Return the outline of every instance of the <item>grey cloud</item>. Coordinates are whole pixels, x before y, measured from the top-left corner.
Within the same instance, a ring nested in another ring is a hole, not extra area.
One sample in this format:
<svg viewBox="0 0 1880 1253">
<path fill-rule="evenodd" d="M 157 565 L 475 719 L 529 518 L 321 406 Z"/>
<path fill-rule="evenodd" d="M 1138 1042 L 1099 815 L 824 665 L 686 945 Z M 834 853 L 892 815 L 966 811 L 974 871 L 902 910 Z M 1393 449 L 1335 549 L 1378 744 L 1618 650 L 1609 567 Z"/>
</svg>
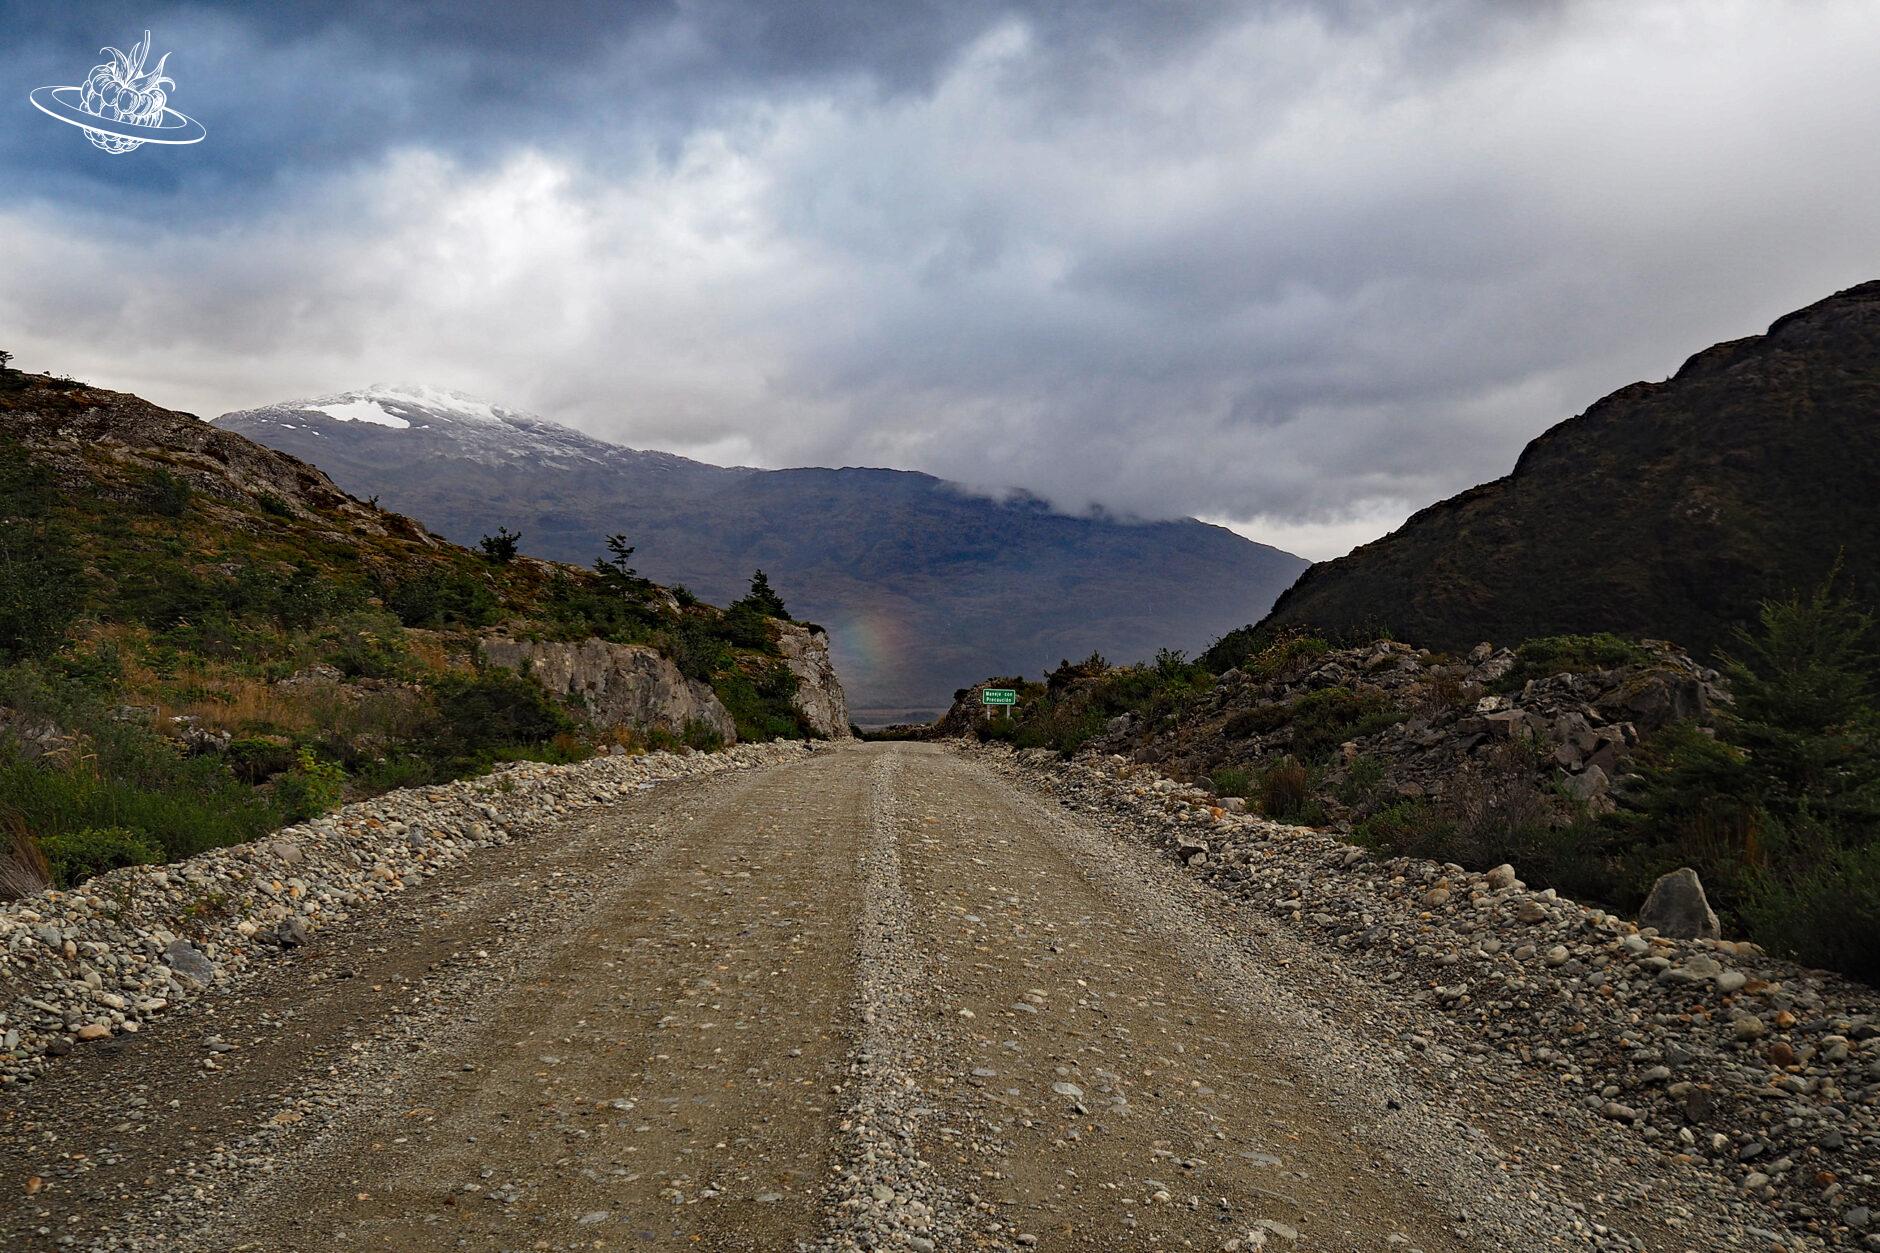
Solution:
<svg viewBox="0 0 1880 1253">
<path fill-rule="evenodd" d="M 1880 161 L 1868 139 L 1880 28 L 1858 0 L 1813 4 L 1388 4 L 901 6 L 739 6 L 720 1 L 587 11 L 531 31 L 506 7 L 412 7 L 387 28 L 342 5 L 315 21 L 213 7 L 177 11 L 178 28 L 204 65 L 238 67 L 199 88 L 230 115 L 197 167 L 111 164 L 69 143 L 30 192 L 0 191 L 0 323 L 20 355 L 210 413 L 397 376 L 480 392 L 626 441 L 764 464 L 891 462 L 987 487 L 1026 486 L 1068 506 L 1262 521 L 1289 535 L 1349 536 L 1509 467 L 1525 439 L 1635 377 L 1663 377 L 1688 353 L 1867 276 L 1880 247 Z M 26 139 L 0 131 L 0 171 L 40 159 L 50 126 Z M 8 52 L 40 67 L 61 19 Z M 270 81 L 306 85 L 265 109 L 242 111 Z"/>
</svg>

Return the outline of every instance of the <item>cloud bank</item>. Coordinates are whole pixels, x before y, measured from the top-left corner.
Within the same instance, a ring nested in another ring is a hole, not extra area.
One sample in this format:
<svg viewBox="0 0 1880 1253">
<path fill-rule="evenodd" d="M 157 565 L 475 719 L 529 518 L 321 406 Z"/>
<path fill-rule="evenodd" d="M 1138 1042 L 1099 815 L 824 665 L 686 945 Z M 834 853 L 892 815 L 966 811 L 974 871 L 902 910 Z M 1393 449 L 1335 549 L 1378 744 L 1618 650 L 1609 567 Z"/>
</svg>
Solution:
<svg viewBox="0 0 1880 1253">
<path fill-rule="evenodd" d="M 1415 508 L 1509 468 L 1522 442 L 1626 381 L 1667 376 L 1687 354 L 1880 271 L 1880 156 L 1873 145 L 1880 18 L 1865 0 L 1391 4 L 783 6 L 714 2 L 561 6 L 545 21 L 507 5 L 271 7 L 0 6 L 8 116 L 0 126 L 0 337 L 27 367 L 60 369 L 206 415 L 396 376 L 482 394 L 624 442 L 746 464 L 887 464 L 1144 516 L 1199 515 L 1318 557 L 1383 532 Z M 132 39 L 148 24 L 171 57 L 175 102 L 210 125 L 198 149 L 107 158 L 24 104 L 28 88 L 82 77 L 96 45 Z"/>
</svg>

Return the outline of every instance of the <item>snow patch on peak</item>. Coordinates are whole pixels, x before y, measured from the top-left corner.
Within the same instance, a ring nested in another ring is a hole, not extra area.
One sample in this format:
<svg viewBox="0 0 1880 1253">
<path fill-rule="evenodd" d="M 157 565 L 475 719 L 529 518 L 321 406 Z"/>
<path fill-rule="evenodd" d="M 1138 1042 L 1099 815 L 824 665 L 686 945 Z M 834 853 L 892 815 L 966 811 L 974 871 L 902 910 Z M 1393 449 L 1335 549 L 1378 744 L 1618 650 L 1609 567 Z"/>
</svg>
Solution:
<svg viewBox="0 0 1880 1253">
<path fill-rule="evenodd" d="M 340 421 L 357 421 L 399 429 L 407 429 L 412 425 L 408 420 L 389 412 L 375 400 L 358 399 L 335 402 L 308 404 L 306 408 L 324 413 Z"/>
<path fill-rule="evenodd" d="M 394 383 L 390 384 L 375 384 L 354 394 L 377 401 L 441 412 L 453 416 L 498 423 L 508 416 L 527 416 L 466 394 L 442 388 L 419 384 Z"/>
</svg>

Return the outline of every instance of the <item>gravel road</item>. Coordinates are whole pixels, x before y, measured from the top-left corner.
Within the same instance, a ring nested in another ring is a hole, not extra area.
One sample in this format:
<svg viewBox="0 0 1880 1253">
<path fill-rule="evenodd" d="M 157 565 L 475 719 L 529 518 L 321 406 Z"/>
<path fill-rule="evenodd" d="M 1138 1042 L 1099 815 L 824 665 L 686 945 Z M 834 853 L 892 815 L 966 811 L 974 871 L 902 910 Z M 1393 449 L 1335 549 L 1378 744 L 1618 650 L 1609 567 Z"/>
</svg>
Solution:
<svg viewBox="0 0 1880 1253">
<path fill-rule="evenodd" d="M 1365 1065 L 1367 1042 L 1326 1004 L 1301 1012 L 1236 927 L 1174 864 L 1005 780 L 982 762 L 932 745 L 847 745 L 774 767 L 677 781 L 450 867 L 367 917 L 131 1034 L 80 1048 L 33 1082 L 0 1095 L 0 1247 L 177 1249 L 745 1249 L 1386 1250 L 1703 1247 L 1622 1237 L 1574 1218 L 1600 1206 L 1556 1179 L 1542 1192 L 1509 1174 L 1492 1129 L 1457 1119 L 1455 1098 Z"/>
</svg>

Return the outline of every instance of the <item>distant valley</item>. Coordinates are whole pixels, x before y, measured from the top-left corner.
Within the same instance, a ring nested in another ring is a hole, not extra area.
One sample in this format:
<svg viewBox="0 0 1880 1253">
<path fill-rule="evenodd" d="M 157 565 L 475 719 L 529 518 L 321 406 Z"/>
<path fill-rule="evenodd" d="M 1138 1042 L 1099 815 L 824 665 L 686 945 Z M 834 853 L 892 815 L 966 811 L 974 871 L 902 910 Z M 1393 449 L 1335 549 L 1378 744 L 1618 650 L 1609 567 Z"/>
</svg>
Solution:
<svg viewBox="0 0 1880 1253">
<path fill-rule="evenodd" d="M 1116 661 L 1143 659 L 1164 645 L 1200 649 L 1225 632 L 1258 619 L 1308 564 L 1296 556 L 1194 520 L 1141 523 L 1099 516 L 1069 516 L 1023 493 L 997 501 L 922 473 L 868 468 L 762 470 L 724 467 L 608 443 L 552 421 L 427 387 L 385 386 L 225 414 L 216 424 L 317 465 L 347 490 L 419 519 L 449 538 L 470 544 L 502 525 L 521 532 L 524 552 L 559 560 L 589 562 L 602 553 L 607 534 L 626 533 L 639 570 L 661 583 L 680 583 L 714 604 L 742 596 L 754 568 L 763 568 L 795 616 L 825 625 L 856 719 L 865 724 L 932 718 L 948 705 L 956 688 L 988 673 L 1038 673 L 1062 660 L 1099 651 Z"/>
</svg>

